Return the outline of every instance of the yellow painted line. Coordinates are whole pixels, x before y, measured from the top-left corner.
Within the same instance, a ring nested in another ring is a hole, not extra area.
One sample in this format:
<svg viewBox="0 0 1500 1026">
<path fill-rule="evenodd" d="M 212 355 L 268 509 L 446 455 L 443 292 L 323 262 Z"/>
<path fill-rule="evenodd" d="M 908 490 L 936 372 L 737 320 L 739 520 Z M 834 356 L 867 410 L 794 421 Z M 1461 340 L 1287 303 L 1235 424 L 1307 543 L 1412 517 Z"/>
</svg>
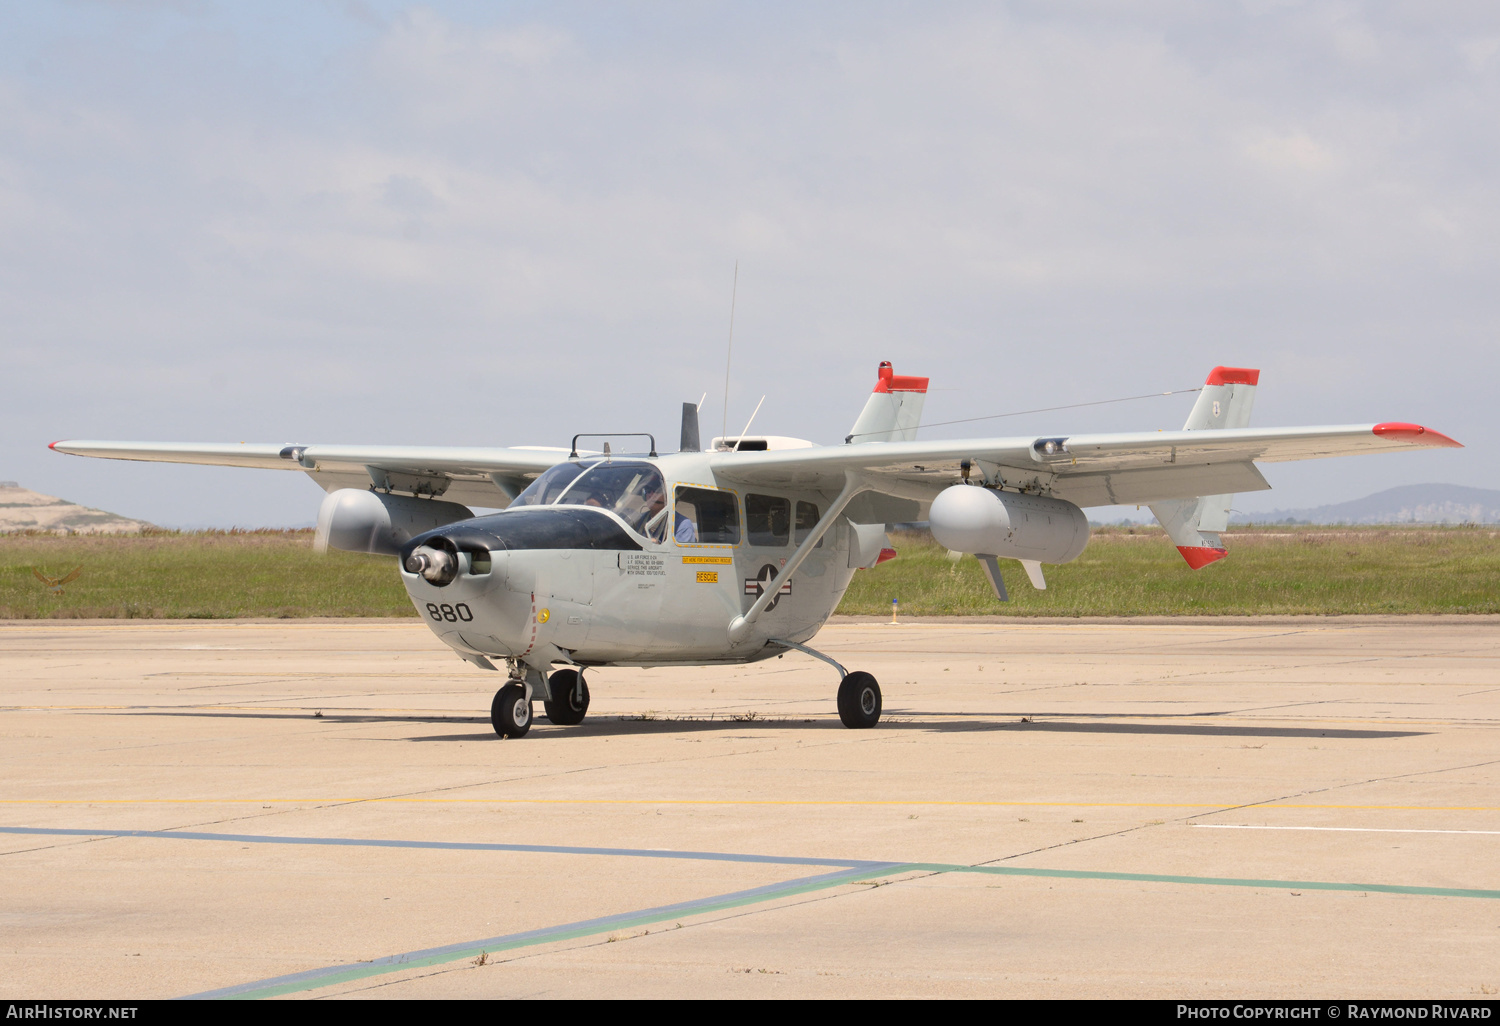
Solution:
<svg viewBox="0 0 1500 1026">
<path fill-rule="evenodd" d="M 255 622 L 232 619 L 171 620 L 163 619 L 136 619 L 123 622 L 95 623 L 82 623 L 75 621 L 34 620 L 23 623 L 0 623 L 0 631 L 53 630 L 69 631 L 86 630 L 151 630 L 267 629 L 272 630 L 299 629 L 377 629 L 425 627 L 425 622 L 414 614 L 410 617 L 335 620 L 313 623 L 292 620 L 272 622 Z"/>
<path fill-rule="evenodd" d="M 924 806 L 953 807 L 1093 808 L 1241 809 L 1274 810 L 1424 811 L 1433 812 L 1460 811 L 1500 812 L 1500 806 L 1424 806 L 1420 805 L 1220 803 L 1108 802 L 948 800 L 901 799 L 883 800 L 625 799 L 592 798 L 578 799 L 514 798 L 347 797 L 305 797 L 301 798 L 157 798 L 128 799 L 0 799 L 0 805 L 271 804 L 316 804 L 383 803 L 508 805 L 723 806 L 894 807 Z"/>
<path fill-rule="evenodd" d="M 234 706 L 211 704 L 174 705 L 133 703 L 122 705 L 31 706 L 9 705 L 0 706 L 0 711 L 12 712 L 25 711 L 112 711 L 125 710 L 148 711 L 239 711 L 305 713 L 323 711 L 326 717 L 338 715 L 367 715 L 372 713 L 430 715 L 486 722 L 488 718 L 476 711 L 437 709 L 416 709 L 397 707 L 342 707 L 327 705 L 313 705 L 298 707 L 280 707 L 272 705 Z"/>
<path fill-rule="evenodd" d="M 934 630 L 995 630 L 999 629 L 1076 630 L 1105 630 L 1150 631 L 1172 630 L 1190 627 L 1208 628 L 1217 631 L 1257 634 L 1270 632 L 1284 634 L 1290 631 L 1324 631 L 1365 627 L 1376 628 L 1383 625 L 1347 625 L 1342 628 L 1323 625 L 1284 624 L 1263 626 L 1228 624 L 1223 625 L 1198 623 L 1170 624 L 1074 623 L 1068 624 L 1013 622 L 993 623 L 931 623 L 914 620 L 893 624 L 888 621 L 880 622 L 828 624 L 822 630 L 860 630 L 887 629 L 893 627 Z"/>
</svg>

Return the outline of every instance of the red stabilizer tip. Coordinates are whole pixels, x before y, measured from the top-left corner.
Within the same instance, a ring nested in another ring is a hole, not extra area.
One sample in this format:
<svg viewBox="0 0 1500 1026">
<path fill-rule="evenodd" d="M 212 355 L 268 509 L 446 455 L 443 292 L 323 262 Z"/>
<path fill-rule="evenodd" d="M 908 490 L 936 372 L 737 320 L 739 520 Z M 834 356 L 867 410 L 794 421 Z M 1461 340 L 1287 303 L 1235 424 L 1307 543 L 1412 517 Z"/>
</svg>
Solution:
<svg viewBox="0 0 1500 1026">
<path fill-rule="evenodd" d="M 876 565 L 896 557 L 897 551 L 893 548 L 888 547 L 882 549 L 880 554 L 877 560 Z"/>
<path fill-rule="evenodd" d="M 56 445 L 62 440 L 60 440 L 49 443 L 48 448 L 55 450 Z"/>
<path fill-rule="evenodd" d="M 1201 546 L 1178 546 L 1178 550 L 1190 567 L 1195 570 L 1226 557 L 1228 553 L 1226 549 Z"/>
<path fill-rule="evenodd" d="M 1461 443 L 1443 434 L 1416 424 L 1393 422 L 1377 424 L 1373 429 L 1373 434 L 1383 438 L 1410 442 L 1423 447 L 1463 447 Z"/>
<path fill-rule="evenodd" d="M 925 377 L 895 375 L 890 361 L 882 361 L 879 366 L 877 383 L 872 393 L 886 393 L 898 391 L 906 391 L 923 393 L 927 391 L 930 379 Z"/>
<path fill-rule="evenodd" d="M 1218 366 L 1211 371 L 1206 381 L 1206 385 L 1244 384 L 1253 386 L 1258 385 L 1259 369 L 1237 368 Z"/>
</svg>

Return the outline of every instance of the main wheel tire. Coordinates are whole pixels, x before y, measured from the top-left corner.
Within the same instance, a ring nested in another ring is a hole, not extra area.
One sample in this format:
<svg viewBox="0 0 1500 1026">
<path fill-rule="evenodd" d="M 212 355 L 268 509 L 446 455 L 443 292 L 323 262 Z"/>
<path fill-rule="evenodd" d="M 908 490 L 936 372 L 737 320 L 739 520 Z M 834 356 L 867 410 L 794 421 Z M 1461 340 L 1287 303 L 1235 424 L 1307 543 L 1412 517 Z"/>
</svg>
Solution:
<svg viewBox="0 0 1500 1026">
<path fill-rule="evenodd" d="M 873 728 L 879 721 L 882 709 L 882 695 L 877 681 L 870 673 L 857 671 L 844 676 L 839 688 L 837 702 L 840 718 L 845 726 L 852 729 Z"/>
<path fill-rule="evenodd" d="M 549 679 L 549 691 L 554 698 L 544 701 L 545 712 L 551 723 L 562 726 L 572 726 L 581 723 L 587 712 L 590 699 L 587 685 L 577 670 L 566 669 L 555 672 Z"/>
<path fill-rule="evenodd" d="M 503 738 L 521 738 L 528 732 L 532 718 L 531 704 L 526 700 L 524 686 L 512 683 L 504 686 L 497 692 L 492 703 L 491 717 L 494 731 Z"/>
</svg>

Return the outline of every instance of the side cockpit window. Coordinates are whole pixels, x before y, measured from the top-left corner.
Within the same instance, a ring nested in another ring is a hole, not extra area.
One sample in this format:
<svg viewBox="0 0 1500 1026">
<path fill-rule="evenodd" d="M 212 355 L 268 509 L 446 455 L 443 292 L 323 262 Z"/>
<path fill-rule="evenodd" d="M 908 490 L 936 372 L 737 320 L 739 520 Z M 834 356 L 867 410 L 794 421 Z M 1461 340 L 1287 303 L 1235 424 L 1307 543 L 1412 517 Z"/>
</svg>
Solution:
<svg viewBox="0 0 1500 1026">
<path fill-rule="evenodd" d="M 681 544 L 739 544 L 740 530 L 737 499 L 732 492 L 689 487 L 677 487 L 674 499 L 674 539 Z"/>
<path fill-rule="evenodd" d="M 819 521 L 820 517 L 819 508 L 813 503 L 799 500 L 796 504 L 795 543 L 799 546 L 805 541 Z M 821 547 L 824 539 L 820 538 L 816 547 Z"/>
<path fill-rule="evenodd" d="M 791 532 L 791 520 L 792 506 L 789 499 L 751 493 L 745 496 L 746 533 L 749 544 L 756 546 L 783 547 L 788 543 Z"/>
</svg>

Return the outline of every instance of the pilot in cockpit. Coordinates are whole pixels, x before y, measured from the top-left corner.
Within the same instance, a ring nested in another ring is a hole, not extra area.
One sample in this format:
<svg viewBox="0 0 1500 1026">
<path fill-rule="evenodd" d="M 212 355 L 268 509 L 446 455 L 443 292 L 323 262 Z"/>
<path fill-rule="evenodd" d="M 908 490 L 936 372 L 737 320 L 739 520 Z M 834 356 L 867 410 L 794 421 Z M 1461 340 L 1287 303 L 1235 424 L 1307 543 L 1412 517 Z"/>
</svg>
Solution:
<svg viewBox="0 0 1500 1026">
<path fill-rule="evenodd" d="M 664 513 L 666 503 L 665 499 L 664 488 L 654 482 L 648 489 L 645 501 L 645 507 L 635 525 L 638 530 L 658 543 L 665 540 L 667 518 Z"/>
</svg>

